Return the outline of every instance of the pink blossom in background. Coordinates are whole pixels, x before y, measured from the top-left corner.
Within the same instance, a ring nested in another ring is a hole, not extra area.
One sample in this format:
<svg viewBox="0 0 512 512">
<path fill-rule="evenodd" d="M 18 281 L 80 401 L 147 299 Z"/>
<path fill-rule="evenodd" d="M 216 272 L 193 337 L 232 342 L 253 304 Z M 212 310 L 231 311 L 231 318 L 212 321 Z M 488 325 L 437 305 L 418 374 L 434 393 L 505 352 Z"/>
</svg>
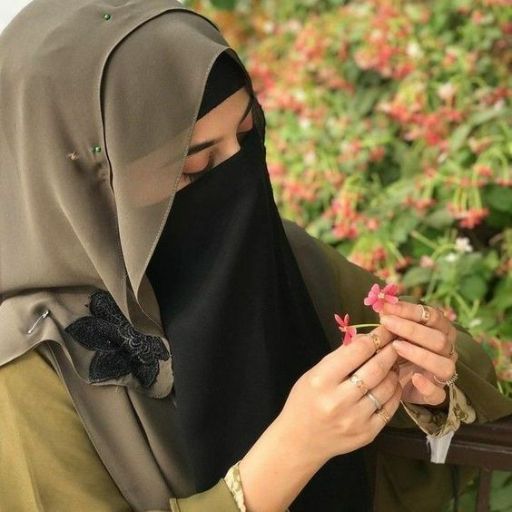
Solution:
<svg viewBox="0 0 512 512">
<path fill-rule="evenodd" d="M 397 285 L 393 283 L 386 285 L 382 290 L 378 284 L 374 284 L 371 288 L 367 296 L 364 300 L 364 304 L 368 306 L 372 306 L 372 309 L 376 312 L 380 312 L 382 309 L 384 303 L 386 302 L 394 304 L 400 300 L 396 296 L 398 289 Z"/>
</svg>

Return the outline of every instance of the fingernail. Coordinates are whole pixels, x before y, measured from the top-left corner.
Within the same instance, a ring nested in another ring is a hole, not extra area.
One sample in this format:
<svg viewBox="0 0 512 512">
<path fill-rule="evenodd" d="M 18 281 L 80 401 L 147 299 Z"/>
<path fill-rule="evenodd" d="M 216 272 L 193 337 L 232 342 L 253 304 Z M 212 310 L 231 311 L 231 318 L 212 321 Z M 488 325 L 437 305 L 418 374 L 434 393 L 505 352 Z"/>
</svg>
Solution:
<svg viewBox="0 0 512 512">
<path fill-rule="evenodd" d="M 404 348 L 405 346 L 404 342 L 399 340 L 394 340 L 392 343 L 394 347 L 398 350 L 400 350 Z"/>
<path fill-rule="evenodd" d="M 389 326 L 392 325 L 393 320 L 392 320 L 391 316 L 387 315 L 381 315 L 380 319 L 382 323 Z"/>
</svg>

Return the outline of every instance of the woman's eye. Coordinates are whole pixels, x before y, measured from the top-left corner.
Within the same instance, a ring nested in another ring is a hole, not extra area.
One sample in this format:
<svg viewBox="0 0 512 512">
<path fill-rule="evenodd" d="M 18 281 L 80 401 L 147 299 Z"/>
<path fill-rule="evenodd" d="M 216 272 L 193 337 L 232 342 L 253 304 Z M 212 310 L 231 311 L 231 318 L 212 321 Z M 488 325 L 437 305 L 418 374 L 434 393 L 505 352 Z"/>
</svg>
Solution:
<svg viewBox="0 0 512 512">
<path fill-rule="evenodd" d="M 186 173 L 184 172 L 181 174 L 188 177 L 190 181 L 193 181 L 201 176 L 213 168 L 212 162 L 213 161 L 209 160 L 207 166 L 201 170 L 190 173 Z M 241 132 L 237 134 L 239 141 L 240 142 L 244 140 L 246 136 L 251 130 L 246 130 L 248 131 Z M 240 139 L 241 136 L 241 141 Z"/>
<path fill-rule="evenodd" d="M 182 174 L 189 177 L 191 181 L 199 177 L 210 170 L 211 170 L 212 166 L 212 161 L 211 163 L 210 159 L 206 167 L 202 170 L 191 173 L 187 173 L 183 172 Z"/>
</svg>

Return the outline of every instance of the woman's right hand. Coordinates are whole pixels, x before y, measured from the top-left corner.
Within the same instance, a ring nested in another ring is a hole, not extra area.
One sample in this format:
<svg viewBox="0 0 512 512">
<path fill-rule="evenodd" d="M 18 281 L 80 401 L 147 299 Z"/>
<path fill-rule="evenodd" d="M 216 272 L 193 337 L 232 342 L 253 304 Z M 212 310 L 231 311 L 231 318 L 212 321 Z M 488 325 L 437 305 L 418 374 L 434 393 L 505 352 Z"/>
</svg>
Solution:
<svg viewBox="0 0 512 512">
<path fill-rule="evenodd" d="M 380 326 L 373 330 L 381 338 L 381 350 L 375 354 L 375 346 L 368 334 L 360 334 L 355 336 L 349 345 L 342 345 L 325 356 L 313 367 L 302 375 L 293 386 L 283 408 L 276 419 L 282 430 L 288 432 L 290 443 L 307 457 L 320 464 L 324 463 L 334 456 L 349 452 L 371 443 L 385 425 L 383 418 L 377 414 L 373 401 L 368 397 L 353 383 L 348 380 L 354 371 L 363 380 L 366 386 L 383 406 L 388 416 L 392 417 L 399 406 L 402 391 L 397 374 L 392 368 L 398 356 L 392 345 L 389 344 L 396 336 L 384 327 Z"/>
</svg>

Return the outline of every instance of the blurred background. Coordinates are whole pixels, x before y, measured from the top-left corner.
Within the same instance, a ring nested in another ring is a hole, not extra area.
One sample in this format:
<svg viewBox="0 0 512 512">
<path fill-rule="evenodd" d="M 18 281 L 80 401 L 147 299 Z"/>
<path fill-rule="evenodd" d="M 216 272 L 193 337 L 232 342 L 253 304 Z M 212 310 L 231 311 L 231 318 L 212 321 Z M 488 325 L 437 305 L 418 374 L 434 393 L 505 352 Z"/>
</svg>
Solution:
<svg viewBox="0 0 512 512">
<path fill-rule="evenodd" d="M 267 160 L 280 212 L 333 246 L 356 263 L 409 292 L 443 308 L 448 317 L 464 326 L 483 343 L 496 365 L 502 391 L 512 397 L 512 0 L 401 1 L 365 0 L 262 0 L 192 0 L 183 2 L 214 21 L 248 66 L 267 117 Z"/>
<path fill-rule="evenodd" d="M 512 396 L 512 0 L 353 0 L 184 0 L 184 4 L 214 21 L 248 67 L 267 118 L 267 161 L 280 214 L 295 221 L 310 233 L 332 245 L 347 258 L 389 282 L 398 283 L 401 293 L 411 294 L 443 309 L 447 317 L 468 329 L 494 361 L 501 393 Z M 512 474 L 498 471 L 493 474 L 492 512 L 512 512 Z M 0 5 L 0 30 L 28 1 L 8 0 Z M 463 497 L 460 510 L 474 510 L 474 486 Z"/>
<path fill-rule="evenodd" d="M 0 5 L 0 33 L 8 23 L 22 7 L 23 7 L 29 3 L 27 0 L 3 0 Z"/>
<path fill-rule="evenodd" d="M 331 244 L 347 258 L 389 282 L 397 283 L 402 293 L 411 294 L 443 309 L 448 318 L 466 327 L 494 361 L 501 393 L 512 396 L 512 0 L 353 0 L 192 0 L 183 2 L 213 20 L 244 61 L 251 74 L 267 120 L 267 161 L 280 214 L 297 222 L 311 234 Z M 512 512 L 512 473 L 493 471 L 490 504 L 491 512 Z M 475 511 L 477 481 L 467 489 L 458 505 L 461 512 Z"/>
</svg>

